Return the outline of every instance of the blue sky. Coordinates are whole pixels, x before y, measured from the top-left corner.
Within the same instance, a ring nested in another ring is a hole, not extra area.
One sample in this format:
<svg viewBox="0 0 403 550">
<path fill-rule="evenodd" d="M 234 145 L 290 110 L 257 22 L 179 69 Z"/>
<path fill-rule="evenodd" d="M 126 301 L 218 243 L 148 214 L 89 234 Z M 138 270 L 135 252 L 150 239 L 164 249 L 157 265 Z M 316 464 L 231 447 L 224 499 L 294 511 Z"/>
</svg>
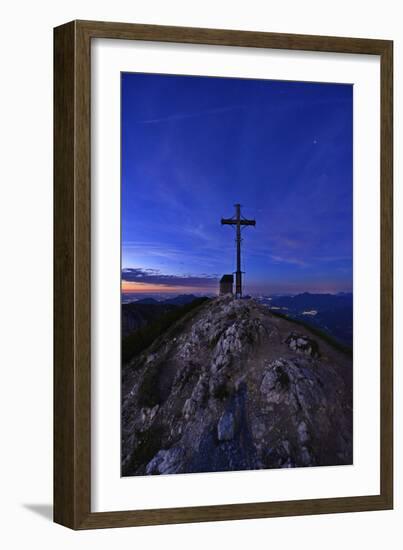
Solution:
<svg viewBox="0 0 403 550">
<path fill-rule="evenodd" d="M 260 294 L 296 292 L 335 292 L 352 291 L 352 85 L 186 76 L 122 73 L 122 275 L 124 292 L 215 292 L 217 285 L 216 278 L 235 270 L 234 229 L 220 224 L 221 217 L 231 217 L 234 213 L 234 204 L 239 202 L 246 217 L 256 219 L 256 227 L 244 230 L 243 255 L 245 292 Z"/>
</svg>

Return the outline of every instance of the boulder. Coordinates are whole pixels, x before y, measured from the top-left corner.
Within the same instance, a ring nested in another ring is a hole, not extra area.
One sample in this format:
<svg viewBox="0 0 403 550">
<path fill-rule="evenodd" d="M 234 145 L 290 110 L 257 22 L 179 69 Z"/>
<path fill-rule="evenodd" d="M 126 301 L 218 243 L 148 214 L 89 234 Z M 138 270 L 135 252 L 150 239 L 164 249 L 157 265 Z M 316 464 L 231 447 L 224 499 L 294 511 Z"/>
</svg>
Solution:
<svg viewBox="0 0 403 550">
<path fill-rule="evenodd" d="M 285 342 L 291 350 L 300 353 L 313 357 L 319 357 L 319 347 L 316 341 L 312 339 L 305 335 L 300 334 L 292 331 L 286 339 Z"/>
</svg>

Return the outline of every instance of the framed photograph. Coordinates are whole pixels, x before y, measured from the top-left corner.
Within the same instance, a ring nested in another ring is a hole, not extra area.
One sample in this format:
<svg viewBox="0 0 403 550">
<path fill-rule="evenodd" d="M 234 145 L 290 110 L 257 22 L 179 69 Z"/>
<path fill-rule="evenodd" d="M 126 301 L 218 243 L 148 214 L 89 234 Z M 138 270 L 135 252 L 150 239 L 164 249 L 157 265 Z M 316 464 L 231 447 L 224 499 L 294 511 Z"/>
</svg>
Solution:
<svg viewBox="0 0 403 550">
<path fill-rule="evenodd" d="M 81 21 L 74 21 L 55 28 L 54 51 L 54 521 L 74 529 L 82 529 L 391 509 L 393 505 L 392 252 L 393 112 L 392 41 Z"/>
</svg>

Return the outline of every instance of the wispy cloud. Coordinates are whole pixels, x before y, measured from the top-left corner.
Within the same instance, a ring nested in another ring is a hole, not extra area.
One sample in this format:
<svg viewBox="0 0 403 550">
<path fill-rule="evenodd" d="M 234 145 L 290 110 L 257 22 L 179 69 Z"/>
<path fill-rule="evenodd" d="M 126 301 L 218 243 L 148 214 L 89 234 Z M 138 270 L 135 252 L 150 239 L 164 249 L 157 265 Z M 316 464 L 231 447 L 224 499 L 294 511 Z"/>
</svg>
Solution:
<svg viewBox="0 0 403 550">
<path fill-rule="evenodd" d="M 307 262 L 298 258 L 292 257 L 286 257 L 274 255 L 270 256 L 273 261 L 277 263 L 284 263 L 294 265 L 301 267 L 305 267 L 309 264 Z"/>
<path fill-rule="evenodd" d="M 198 112 L 188 113 L 178 113 L 172 114 L 164 117 L 142 120 L 137 123 L 144 124 L 154 124 L 164 122 L 177 121 L 196 118 L 211 115 L 220 114 L 237 110 L 245 108 L 241 105 L 235 106 L 220 107 L 204 110 Z"/>
</svg>

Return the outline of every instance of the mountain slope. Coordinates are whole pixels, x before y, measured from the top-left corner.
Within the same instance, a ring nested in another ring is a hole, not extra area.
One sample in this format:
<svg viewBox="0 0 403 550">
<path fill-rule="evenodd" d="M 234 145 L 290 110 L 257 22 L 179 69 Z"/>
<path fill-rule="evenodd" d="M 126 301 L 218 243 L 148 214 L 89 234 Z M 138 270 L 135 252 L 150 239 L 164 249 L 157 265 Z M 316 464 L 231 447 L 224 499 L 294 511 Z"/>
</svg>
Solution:
<svg viewBox="0 0 403 550">
<path fill-rule="evenodd" d="M 343 464 L 352 463 L 352 363 L 350 358 L 291 321 L 271 315 L 269 311 L 252 300 L 235 300 L 229 296 L 209 301 L 177 323 L 142 354 L 123 367 L 122 380 L 122 475 L 160 474 Z"/>
<path fill-rule="evenodd" d="M 121 319 L 122 323 L 122 335 L 125 336 L 157 319 L 163 315 L 175 309 L 175 306 L 171 304 L 166 304 L 155 301 L 150 301 L 131 302 L 131 303 L 122 304 L 122 315 Z"/>
</svg>

